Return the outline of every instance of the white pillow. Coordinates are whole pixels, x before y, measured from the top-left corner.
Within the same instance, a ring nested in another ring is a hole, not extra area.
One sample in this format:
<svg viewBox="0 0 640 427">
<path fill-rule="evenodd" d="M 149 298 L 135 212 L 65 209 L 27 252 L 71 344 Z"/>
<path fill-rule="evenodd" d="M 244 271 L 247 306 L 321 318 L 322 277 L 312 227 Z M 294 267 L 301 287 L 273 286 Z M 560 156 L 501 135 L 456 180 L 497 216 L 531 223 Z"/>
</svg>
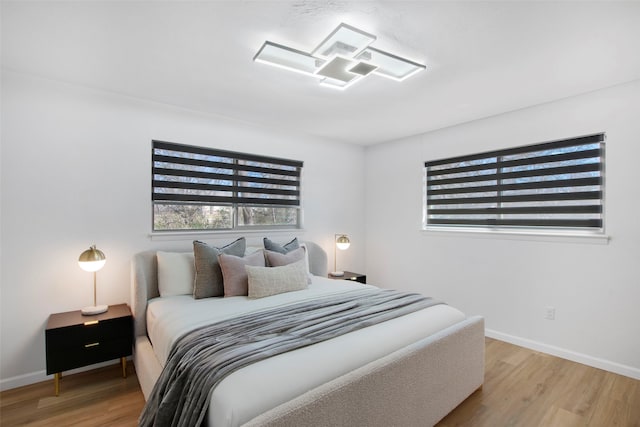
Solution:
<svg viewBox="0 0 640 427">
<path fill-rule="evenodd" d="M 304 259 L 287 265 L 276 267 L 258 267 L 247 265 L 245 267 L 248 278 L 248 298 L 260 298 L 287 292 L 301 290 L 307 288 L 307 273 Z"/>
<path fill-rule="evenodd" d="M 158 264 L 158 285 L 160 296 L 162 297 L 187 294 L 192 296 L 195 277 L 195 270 L 194 257 L 193 253 L 186 253 L 166 252 L 158 251 L 156 255 Z"/>
<path fill-rule="evenodd" d="M 300 247 L 304 248 L 305 252 L 305 262 L 306 272 L 308 276 L 308 282 L 311 283 L 311 280 L 313 275 L 310 271 L 309 251 L 308 248 L 305 243 L 300 243 Z"/>
</svg>

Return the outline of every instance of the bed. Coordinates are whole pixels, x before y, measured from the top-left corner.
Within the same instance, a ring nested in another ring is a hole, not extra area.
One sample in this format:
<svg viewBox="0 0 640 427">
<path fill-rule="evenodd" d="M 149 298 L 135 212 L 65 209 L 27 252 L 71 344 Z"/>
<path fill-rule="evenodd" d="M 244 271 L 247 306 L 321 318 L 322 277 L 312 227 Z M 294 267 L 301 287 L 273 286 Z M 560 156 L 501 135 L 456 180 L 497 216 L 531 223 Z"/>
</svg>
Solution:
<svg viewBox="0 0 640 427">
<path fill-rule="evenodd" d="M 484 376 L 484 324 L 482 316 L 468 317 L 449 305 L 438 304 L 394 319 L 267 359 L 242 368 L 229 375 L 216 386 L 212 393 L 205 422 L 210 427 L 269 426 L 426 426 L 435 424 L 482 385 Z M 207 322 L 222 320 L 252 310 L 286 305 L 301 301 L 309 301 L 319 296 L 359 290 L 369 286 L 345 281 L 327 279 L 327 257 L 321 246 L 306 241 L 307 267 L 313 276 L 307 290 L 289 292 L 254 300 L 243 297 L 193 299 L 185 295 L 159 297 L 157 251 L 146 251 L 135 255 L 132 261 L 132 308 L 135 331 L 134 364 L 144 396 L 148 399 L 165 363 L 172 344 L 185 331 Z"/>
</svg>

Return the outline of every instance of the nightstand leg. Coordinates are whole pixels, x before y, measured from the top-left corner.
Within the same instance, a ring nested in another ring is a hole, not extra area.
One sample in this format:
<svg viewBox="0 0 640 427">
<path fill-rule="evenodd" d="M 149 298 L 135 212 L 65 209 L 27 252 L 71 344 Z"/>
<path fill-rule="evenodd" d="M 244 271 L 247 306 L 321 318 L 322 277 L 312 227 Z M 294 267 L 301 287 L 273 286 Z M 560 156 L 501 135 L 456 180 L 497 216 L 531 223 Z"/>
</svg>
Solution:
<svg viewBox="0 0 640 427">
<path fill-rule="evenodd" d="M 121 357 L 121 361 L 122 371 L 123 378 L 127 378 L 127 374 L 126 370 L 127 362 L 126 357 Z"/>
<path fill-rule="evenodd" d="M 59 396 L 59 381 L 61 377 L 61 373 L 55 373 L 54 376 L 54 384 L 55 396 Z"/>
</svg>

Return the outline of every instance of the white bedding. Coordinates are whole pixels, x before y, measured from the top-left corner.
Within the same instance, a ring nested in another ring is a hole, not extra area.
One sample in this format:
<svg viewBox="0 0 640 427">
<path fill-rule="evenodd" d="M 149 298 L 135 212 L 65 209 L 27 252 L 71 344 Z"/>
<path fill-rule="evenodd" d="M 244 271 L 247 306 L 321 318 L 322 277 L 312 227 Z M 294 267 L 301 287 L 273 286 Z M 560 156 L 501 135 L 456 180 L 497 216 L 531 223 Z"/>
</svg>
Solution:
<svg viewBox="0 0 640 427">
<path fill-rule="evenodd" d="M 445 305 L 437 305 L 423 310 L 323 342 L 264 360 L 232 373 L 217 386 L 212 395 L 208 416 L 208 426 L 213 427 L 239 426 L 258 415 L 315 387 L 460 321 L 465 318 L 464 314 L 455 308 Z M 160 364 L 164 365 L 172 344 L 179 336 L 199 326 L 253 311 L 315 298 L 321 295 L 343 292 L 369 286 L 353 282 L 313 276 L 313 280 L 308 289 L 254 300 L 242 297 L 194 299 L 190 296 L 176 296 L 151 299 L 147 308 L 147 322 L 148 334 Z"/>
</svg>

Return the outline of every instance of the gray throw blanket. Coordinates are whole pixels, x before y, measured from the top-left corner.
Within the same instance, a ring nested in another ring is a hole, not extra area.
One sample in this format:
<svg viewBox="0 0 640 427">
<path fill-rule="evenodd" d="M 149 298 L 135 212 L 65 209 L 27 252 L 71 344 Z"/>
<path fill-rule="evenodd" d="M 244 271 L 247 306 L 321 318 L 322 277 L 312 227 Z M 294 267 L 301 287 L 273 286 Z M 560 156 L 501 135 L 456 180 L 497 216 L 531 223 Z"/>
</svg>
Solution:
<svg viewBox="0 0 640 427">
<path fill-rule="evenodd" d="M 245 366 L 269 357 L 316 343 L 440 303 L 425 296 L 378 289 L 363 289 L 255 312 L 196 329 L 179 338 L 173 346 L 163 370 L 152 392 L 140 417 L 140 426 L 200 426 L 206 414 L 213 389 L 223 379 L 232 372 Z"/>
</svg>

